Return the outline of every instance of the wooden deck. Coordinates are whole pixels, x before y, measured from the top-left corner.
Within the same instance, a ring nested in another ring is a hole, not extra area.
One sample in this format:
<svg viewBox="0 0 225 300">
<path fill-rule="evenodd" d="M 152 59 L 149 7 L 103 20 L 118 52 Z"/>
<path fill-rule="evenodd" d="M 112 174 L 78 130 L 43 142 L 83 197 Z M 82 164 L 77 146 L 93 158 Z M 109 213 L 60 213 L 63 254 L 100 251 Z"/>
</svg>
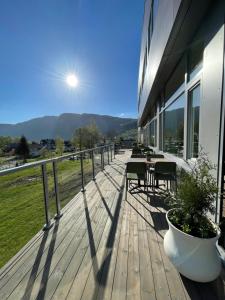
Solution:
<svg viewBox="0 0 225 300">
<path fill-rule="evenodd" d="M 211 299 L 224 299 L 224 284 L 221 278 L 209 284 L 198 284 L 180 276 L 164 254 L 163 245 L 163 237 L 167 229 L 163 199 L 155 197 L 148 202 L 143 194 L 135 195 L 128 194 L 126 200 L 124 188 L 124 175 L 125 167 L 124 162 L 130 153 L 126 152 L 125 154 L 119 154 L 110 166 L 106 166 L 105 171 L 98 174 L 95 181 L 90 182 L 86 187 L 86 193 L 80 193 L 65 207 L 63 217 L 47 232 L 39 232 L 0 272 L 0 299 L 40 299 L 113 299 L 117 300 L 124 299 Z"/>
</svg>

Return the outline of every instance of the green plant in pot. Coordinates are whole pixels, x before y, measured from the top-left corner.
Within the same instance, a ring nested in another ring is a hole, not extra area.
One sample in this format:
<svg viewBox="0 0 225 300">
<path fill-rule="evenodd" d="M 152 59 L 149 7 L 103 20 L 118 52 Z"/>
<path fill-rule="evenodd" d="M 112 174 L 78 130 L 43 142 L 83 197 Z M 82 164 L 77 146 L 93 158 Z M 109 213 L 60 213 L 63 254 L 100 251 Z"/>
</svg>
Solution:
<svg viewBox="0 0 225 300">
<path fill-rule="evenodd" d="M 194 165 L 190 166 L 190 172 L 183 172 L 180 177 L 175 198 L 169 197 L 169 205 L 174 207 L 167 212 L 167 220 L 169 227 L 164 239 L 164 248 L 167 255 L 181 274 L 192 280 L 200 282 L 206 282 L 211 281 L 218 277 L 221 267 L 221 261 L 216 248 L 216 243 L 220 235 L 220 230 L 208 217 L 209 213 L 213 214 L 215 209 L 214 207 L 218 194 L 217 183 L 211 172 L 216 168 L 209 160 L 202 150 Z"/>
</svg>

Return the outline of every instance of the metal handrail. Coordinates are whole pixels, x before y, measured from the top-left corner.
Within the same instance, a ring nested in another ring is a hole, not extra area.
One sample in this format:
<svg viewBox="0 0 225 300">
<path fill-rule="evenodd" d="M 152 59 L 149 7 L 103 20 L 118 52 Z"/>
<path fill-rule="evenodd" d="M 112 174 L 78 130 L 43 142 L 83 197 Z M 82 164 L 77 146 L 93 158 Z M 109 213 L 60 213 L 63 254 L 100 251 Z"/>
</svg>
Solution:
<svg viewBox="0 0 225 300">
<path fill-rule="evenodd" d="M 86 153 L 100 149 L 102 149 L 111 146 L 111 147 L 115 145 L 113 144 L 108 144 L 110 145 L 106 145 L 93 148 L 84 150 L 61 156 L 44 160 L 37 161 L 35 162 L 27 163 L 24 165 L 15 167 L 0 171 L 0 176 L 3 176 L 10 173 L 14 173 L 20 170 L 22 170 L 33 167 L 40 166 L 43 164 L 49 163 L 55 161 L 60 161 L 70 157 L 84 153 Z"/>
<path fill-rule="evenodd" d="M 49 229 L 52 225 L 51 219 L 49 211 L 49 198 L 48 181 L 48 177 L 47 173 L 46 164 L 52 163 L 54 181 L 54 185 L 56 206 L 56 212 L 55 219 L 59 219 L 62 215 L 61 210 L 59 193 L 58 188 L 57 166 L 57 162 L 67 159 L 76 155 L 80 155 L 81 179 L 82 192 L 85 192 L 84 174 L 83 161 L 83 157 L 85 153 L 90 153 L 92 162 L 92 179 L 95 180 L 94 154 L 96 150 L 100 150 L 101 158 L 101 169 L 104 170 L 105 161 L 104 160 L 104 150 L 108 151 L 108 164 L 110 164 L 109 156 L 109 152 L 111 152 L 111 162 L 114 153 L 114 159 L 115 157 L 115 148 L 114 144 L 110 144 L 88 149 L 61 156 L 49 159 L 39 161 L 25 164 L 26 165 L 15 167 L 0 171 L 0 176 L 2 176 L 20 171 L 26 169 L 39 166 L 41 167 L 42 174 L 44 201 L 45 215 L 46 223 L 43 229 L 45 230 Z"/>
</svg>

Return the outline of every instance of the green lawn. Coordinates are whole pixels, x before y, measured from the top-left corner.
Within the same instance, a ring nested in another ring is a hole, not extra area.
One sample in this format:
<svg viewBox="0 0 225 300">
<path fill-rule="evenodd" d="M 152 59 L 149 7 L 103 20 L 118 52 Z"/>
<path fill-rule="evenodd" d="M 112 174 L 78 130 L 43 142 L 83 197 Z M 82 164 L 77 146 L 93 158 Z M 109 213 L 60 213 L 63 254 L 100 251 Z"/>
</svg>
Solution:
<svg viewBox="0 0 225 300">
<path fill-rule="evenodd" d="M 0 255 L 0 267 L 2 266 L 24 246 L 43 226 L 45 222 L 44 211 L 43 192 L 41 170 L 41 166 L 21 171 L 15 173 L 0 177 Z M 65 206 L 81 188 L 80 161 L 73 161 L 65 160 L 58 163 L 59 195 L 60 193 L 61 207 Z M 49 187 L 50 207 L 51 216 L 54 216 L 56 211 L 55 206 L 55 197 L 53 183 L 53 178 L 52 165 L 48 163 L 47 170 Z M 91 177 L 91 171 L 92 169 L 90 160 L 84 160 L 85 179 L 86 183 Z"/>
</svg>

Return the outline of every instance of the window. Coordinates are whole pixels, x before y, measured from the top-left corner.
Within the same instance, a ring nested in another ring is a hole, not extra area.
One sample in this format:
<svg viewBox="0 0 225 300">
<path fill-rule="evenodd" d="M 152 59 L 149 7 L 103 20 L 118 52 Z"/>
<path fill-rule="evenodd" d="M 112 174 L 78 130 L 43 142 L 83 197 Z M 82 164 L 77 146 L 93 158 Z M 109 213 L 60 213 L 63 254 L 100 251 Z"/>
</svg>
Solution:
<svg viewBox="0 0 225 300">
<path fill-rule="evenodd" d="M 151 8 L 149 17 L 148 32 L 148 53 L 150 49 L 151 40 L 153 32 L 153 30 L 155 26 L 155 22 L 158 9 L 158 0 L 152 0 Z"/>
<path fill-rule="evenodd" d="M 152 22 L 153 18 L 152 20 L 152 11 L 151 9 L 149 18 L 148 31 L 148 53 L 150 49 L 150 47 L 151 41 L 153 29 Z"/>
<path fill-rule="evenodd" d="M 152 120 L 149 126 L 149 134 L 150 146 L 156 147 L 157 143 L 157 122 L 155 118 L 153 121 Z"/>
<path fill-rule="evenodd" d="M 152 3 L 152 13 L 153 11 L 152 15 L 153 13 L 153 17 L 152 28 L 153 26 L 152 30 L 152 32 L 155 26 L 155 22 L 158 10 L 158 8 L 159 0 L 153 0 Z"/>
<path fill-rule="evenodd" d="M 144 138 L 143 142 L 146 146 L 148 143 L 148 133 L 149 129 L 148 125 L 144 127 Z"/>
<path fill-rule="evenodd" d="M 189 52 L 188 55 L 188 79 L 189 81 L 193 79 L 196 74 L 201 70 L 203 62 L 203 47 L 202 43 L 196 43 Z"/>
<path fill-rule="evenodd" d="M 143 64 L 142 77 L 141 87 L 141 91 L 142 93 L 144 82 L 146 69 L 147 67 L 147 49 L 146 47 L 145 52 Z"/>
<path fill-rule="evenodd" d="M 159 150 L 163 150 L 163 112 L 159 114 Z"/>
<path fill-rule="evenodd" d="M 165 100 L 167 101 L 176 90 L 184 83 L 185 77 L 185 57 L 183 57 L 177 65 L 175 69 L 171 75 L 170 74 L 170 78 L 167 82 L 165 86 Z"/>
<path fill-rule="evenodd" d="M 188 101 L 188 158 L 194 158 L 198 157 L 199 145 L 199 122 L 200 102 L 200 84 L 196 85 L 190 92 L 189 90 Z"/>
<path fill-rule="evenodd" d="M 170 105 L 164 110 L 164 115 L 163 142 L 163 151 L 168 152 L 180 157 L 184 156 L 183 155 L 184 137 L 184 106 L 185 102 L 184 98 L 184 94 L 182 94 Z"/>
</svg>

